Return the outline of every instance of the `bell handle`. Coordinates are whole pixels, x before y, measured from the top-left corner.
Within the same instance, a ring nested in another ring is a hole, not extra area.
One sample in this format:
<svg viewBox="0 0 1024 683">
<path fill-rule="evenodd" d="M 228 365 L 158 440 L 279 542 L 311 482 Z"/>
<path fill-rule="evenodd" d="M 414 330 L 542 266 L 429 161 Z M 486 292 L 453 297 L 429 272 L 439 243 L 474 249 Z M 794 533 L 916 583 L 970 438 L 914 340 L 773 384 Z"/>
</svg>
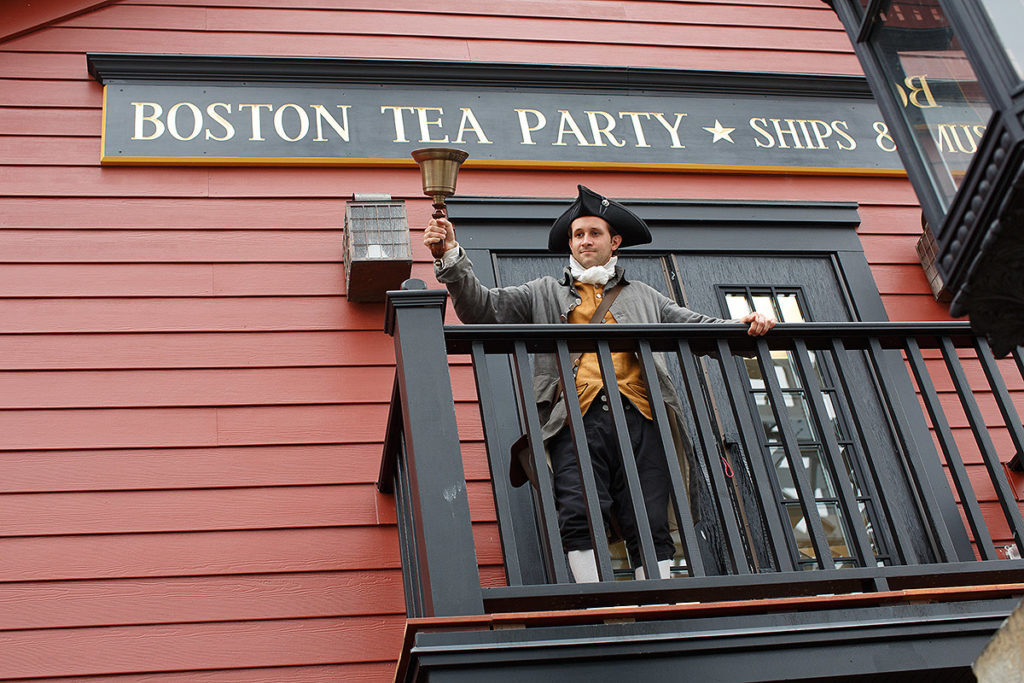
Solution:
<svg viewBox="0 0 1024 683">
<path fill-rule="evenodd" d="M 429 249 L 432 256 L 435 260 L 441 259 L 446 251 L 444 239 L 429 245 Z M 447 217 L 446 204 L 442 202 L 433 204 L 434 210 L 432 216 L 435 220 Z"/>
</svg>

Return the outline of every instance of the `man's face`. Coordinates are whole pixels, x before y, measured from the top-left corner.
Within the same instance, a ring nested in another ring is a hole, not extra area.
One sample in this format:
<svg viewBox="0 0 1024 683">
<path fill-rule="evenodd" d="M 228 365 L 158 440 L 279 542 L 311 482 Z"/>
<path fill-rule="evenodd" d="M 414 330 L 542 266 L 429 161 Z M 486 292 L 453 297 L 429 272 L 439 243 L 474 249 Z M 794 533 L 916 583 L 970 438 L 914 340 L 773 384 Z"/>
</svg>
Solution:
<svg viewBox="0 0 1024 683">
<path fill-rule="evenodd" d="M 571 252 L 575 259 L 585 268 L 606 264 L 614 252 L 619 246 L 622 240 L 620 235 L 611 233 L 609 223 L 603 219 L 595 216 L 585 216 L 576 219 L 571 223 L 569 244 Z"/>
</svg>

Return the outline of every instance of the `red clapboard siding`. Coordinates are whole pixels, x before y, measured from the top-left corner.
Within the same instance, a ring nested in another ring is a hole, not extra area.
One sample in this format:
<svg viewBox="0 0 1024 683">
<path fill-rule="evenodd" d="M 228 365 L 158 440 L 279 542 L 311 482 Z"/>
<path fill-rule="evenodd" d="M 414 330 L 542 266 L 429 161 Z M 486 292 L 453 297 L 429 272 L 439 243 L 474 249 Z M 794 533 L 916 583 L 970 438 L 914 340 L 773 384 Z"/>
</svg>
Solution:
<svg viewBox="0 0 1024 683">
<path fill-rule="evenodd" d="M 77 333 L 73 335 L 55 334 L 0 334 L 0 368 L 14 370 L 42 369 L 201 368 L 320 366 L 359 363 L 394 366 L 394 341 L 380 329 L 365 330 L 324 331 L 153 333 Z"/>
<path fill-rule="evenodd" d="M 20 78 L 17 68 L 0 71 L 0 107 L 12 106 L 17 107 L 37 107 L 43 109 L 101 107 L 102 85 L 92 80 L 40 80 Z M 2 46 L 9 47 L 9 43 Z"/>
<path fill-rule="evenodd" d="M 834 13 L 819 6 L 790 3 L 788 7 L 751 5 L 748 1 L 735 4 L 716 2 L 646 2 L 634 0 L 627 3 L 611 2 L 515 0 L 496 5 L 485 0 L 468 0 L 446 7 L 437 2 L 427 6 L 413 0 L 389 2 L 387 6 L 392 15 L 402 12 L 419 14 L 539 17 L 572 17 L 611 21 L 633 20 L 651 23 L 699 23 L 707 25 L 777 26 L 784 25 L 841 30 Z M 100 10 L 62 23 L 66 26 L 103 26 L 107 25 L 130 26 L 127 22 L 134 21 L 137 27 L 152 27 L 153 23 L 144 10 L 167 5 L 166 0 L 143 0 L 117 7 L 116 19 L 111 18 L 112 12 Z M 262 8 L 281 9 L 280 4 L 267 0 L 226 1 L 188 0 L 174 3 L 179 6 Z M 323 14 L 338 8 L 336 2 L 291 2 L 290 8 L 318 9 Z M 359 10 L 379 11 L 381 3 L 368 0 L 345 2 L 344 12 Z"/>
<path fill-rule="evenodd" d="M 161 231 L 135 230 L 106 231 L 102 230 L 19 230 L 0 235 L 3 261 L 12 263 L 99 262 L 246 262 L 330 261 L 336 263 L 336 275 L 343 279 L 342 258 L 342 235 L 340 227 L 332 230 L 249 231 L 245 230 Z"/>
<path fill-rule="evenodd" d="M 325 681 L 344 681 L 348 683 L 376 683 L 393 680 L 395 665 L 393 661 L 381 662 L 314 666 L 255 668 L 240 668 L 222 671 L 181 671 L 168 673 L 122 674 L 114 676 L 91 676 L 88 683 L 237 683 L 242 680 L 248 683 L 321 683 Z M 69 683 L 67 678 L 34 678 L 32 683 Z"/>
<path fill-rule="evenodd" d="M 2 159 L 4 164 L 15 165 L 70 166 L 89 165 L 101 157 L 101 145 L 98 137 L 57 137 L 7 136 L 3 138 Z"/>
<path fill-rule="evenodd" d="M 27 135 L 60 137 L 73 136 L 95 137 L 101 126 L 101 111 L 94 109 L 65 109 L 46 111 L 30 108 L 8 107 L 0 109 L 0 135 Z M 75 56 L 75 62 L 81 58 Z M 0 57 L 6 56 L 0 52 Z"/>
<path fill-rule="evenodd" d="M 244 666 L 294 665 L 391 659 L 399 652 L 405 617 L 397 616 L 260 621 L 154 626 L 132 626 L 74 629 L 48 629 L 6 632 L 0 647 L 0 661 L 4 661 L 5 674 L 11 677 L 104 674 L 146 671 L 171 671 L 192 668 L 228 668 Z"/>
<path fill-rule="evenodd" d="M 8 264 L 0 268 L 0 291 L 7 297 L 102 297 L 117 296 L 146 297 L 296 295 L 344 295 L 345 270 L 341 263 L 307 263 L 199 264 L 158 263 L 88 264 L 75 263 L 59 264 Z"/>
<path fill-rule="evenodd" d="M 378 515 L 376 486 L 369 484 L 342 486 L 311 486 L 153 491 L 118 491 L 99 496 L 91 492 L 68 493 L 7 494 L 0 497 L 5 516 L 10 516 L 0 533 L 3 537 L 88 534 L 137 533 L 250 529 L 357 526 L 395 523 L 393 505 L 382 505 L 383 518 Z M 495 522 L 488 482 L 469 483 L 472 520 Z"/>
<path fill-rule="evenodd" d="M 86 198 L 26 198 L 0 198 L 0 227 L 31 229 L 66 229 L 73 226 L 79 229 L 182 229 L 197 230 L 207 228 L 219 229 L 274 230 L 342 228 L 346 200 L 330 198 L 245 198 L 241 199 L 211 198 L 166 199 L 141 197 L 100 199 Z M 96 113 L 95 129 L 99 127 L 99 114 Z M 6 110 L 0 109 L 0 122 Z"/>
<path fill-rule="evenodd" d="M 266 572 L 289 572 L 391 569 L 400 567 L 396 530 L 392 527 L 338 527 L 332 528 L 101 535 L 0 538 L 0 582 L 143 577 L 246 574 Z"/>
<path fill-rule="evenodd" d="M 380 330 L 383 324 L 383 304 L 352 305 L 339 297 L 273 297 L 165 298 L 155 297 L 130 299 L 102 298 L 58 299 L 0 299 L 0 332 L 9 333 L 71 332 L 76 333 L 145 331 L 150 332 L 215 331 Z"/>
<path fill-rule="evenodd" d="M 5 474 L 0 480 L 0 493 L 63 491 L 98 491 L 266 486 L 286 486 L 373 483 L 379 478 L 381 444 L 311 444 L 307 445 L 196 448 L 102 449 L 29 451 L 0 451 L 0 468 Z M 461 443 L 466 475 L 469 480 L 485 480 L 489 475 L 483 442 L 465 440 Z"/>
<path fill-rule="evenodd" d="M 0 409 L 67 407 L 83 408 L 133 406 L 137 407 L 367 403 L 385 403 L 391 400 L 394 370 L 388 366 L 207 370 L 184 370 L 0 372 Z M 456 401 L 472 401 L 476 399 L 472 369 L 466 365 L 451 368 L 453 387 Z"/>
<path fill-rule="evenodd" d="M 111 579 L 0 584 L 0 630 L 141 624 L 370 615 L 384 613 L 405 614 L 401 571 L 396 569 L 351 571 L 139 579 Z"/>
</svg>

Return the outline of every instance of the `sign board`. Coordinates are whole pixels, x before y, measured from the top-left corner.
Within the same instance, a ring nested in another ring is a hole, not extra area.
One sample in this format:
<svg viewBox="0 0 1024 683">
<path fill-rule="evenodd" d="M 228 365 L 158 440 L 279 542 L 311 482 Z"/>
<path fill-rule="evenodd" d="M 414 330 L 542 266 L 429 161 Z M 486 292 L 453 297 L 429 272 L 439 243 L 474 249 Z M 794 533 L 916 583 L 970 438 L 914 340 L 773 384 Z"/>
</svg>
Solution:
<svg viewBox="0 0 1024 683">
<path fill-rule="evenodd" d="M 102 156 L 103 164 L 315 165 L 410 166 L 412 149 L 448 145 L 469 151 L 468 165 L 478 167 L 688 171 L 903 175 L 894 144 L 872 100 L 687 93 L 594 94 L 526 89 L 410 88 L 358 85 L 291 84 L 159 83 L 137 81 L 106 84 L 104 92 Z"/>
</svg>

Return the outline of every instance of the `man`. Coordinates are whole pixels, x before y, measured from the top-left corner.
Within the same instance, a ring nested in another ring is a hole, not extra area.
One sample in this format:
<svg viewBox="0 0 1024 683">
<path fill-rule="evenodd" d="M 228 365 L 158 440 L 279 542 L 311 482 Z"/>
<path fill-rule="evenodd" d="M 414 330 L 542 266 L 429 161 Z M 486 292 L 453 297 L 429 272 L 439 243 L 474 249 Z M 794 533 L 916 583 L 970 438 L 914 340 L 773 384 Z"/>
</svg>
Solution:
<svg viewBox="0 0 1024 683">
<path fill-rule="evenodd" d="M 617 263 L 617 249 L 651 242 L 648 225 L 629 209 L 580 185 L 576 201 L 554 222 L 549 237 L 549 251 L 571 254 L 561 280 L 548 276 L 517 286 L 488 289 L 479 282 L 465 253 L 456 242 L 454 228 L 446 219 L 432 220 L 424 232 L 424 244 L 436 254 L 443 243 L 443 256 L 435 261 L 435 276 L 448 287 L 459 319 L 467 323 L 645 323 L 748 322 L 750 335 L 765 335 L 777 322 L 757 312 L 732 322 L 699 314 L 676 304 L 646 284 L 628 281 Z M 576 583 L 599 580 L 576 456 L 554 358 L 548 354 L 535 357 L 534 386 L 542 423 L 542 433 L 552 468 L 560 534 Z M 667 579 L 675 547 L 669 532 L 668 508 L 670 488 L 666 457 L 661 447 L 639 361 L 633 353 L 613 353 L 618 389 L 625 399 L 626 420 L 658 560 L 657 576 Z M 575 380 L 605 523 L 620 530 L 640 579 L 645 577 L 644 567 L 639 566 L 639 538 L 607 403 L 610 398 L 603 383 L 595 353 L 589 353 L 575 359 Z M 673 422 L 678 449 L 690 451 L 681 420 L 681 405 L 660 355 L 655 360 L 659 383 Z M 531 462 L 513 462 L 513 484 L 518 465 L 530 474 Z M 687 476 L 689 457 L 681 463 Z M 612 304 L 601 314 L 606 297 Z"/>
</svg>

